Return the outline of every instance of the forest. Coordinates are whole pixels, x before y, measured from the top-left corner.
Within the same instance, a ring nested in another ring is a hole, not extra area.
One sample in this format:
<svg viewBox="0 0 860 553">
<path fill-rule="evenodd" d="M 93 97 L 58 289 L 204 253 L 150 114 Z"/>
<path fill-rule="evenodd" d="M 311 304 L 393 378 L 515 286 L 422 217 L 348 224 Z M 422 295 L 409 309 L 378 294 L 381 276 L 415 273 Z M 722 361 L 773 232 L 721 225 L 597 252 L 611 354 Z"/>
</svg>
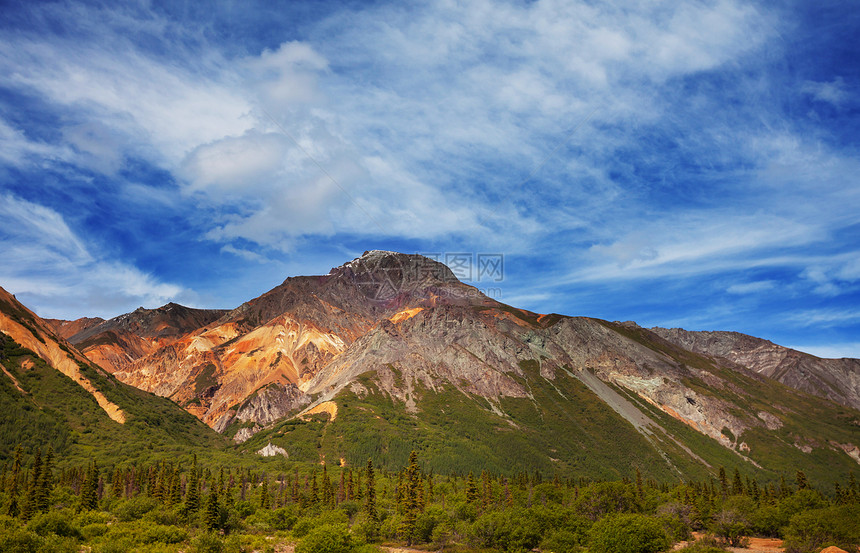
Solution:
<svg viewBox="0 0 860 553">
<path fill-rule="evenodd" d="M 701 538 L 677 550 L 689 553 L 717 553 L 730 547 L 743 547 L 750 536 L 783 537 L 787 553 L 812 553 L 832 545 L 855 552 L 860 544 L 860 486 L 852 473 L 849 480 L 824 486 L 809 482 L 802 470 L 766 486 L 721 467 L 716 478 L 671 485 L 640 477 L 615 481 L 594 481 L 530 473 L 434 474 L 423 470 L 417 451 L 399 471 L 375 469 L 372 458 L 363 466 L 334 466 L 283 461 L 277 473 L 247 464 L 231 466 L 199 461 L 196 455 L 145 462 L 118 461 L 111 466 L 58 459 L 52 449 L 28 451 L 18 445 L 12 459 L 0 468 L 0 552 L 77 552 L 224 553 L 289 551 L 294 544 L 296 553 L 377 553 L 381 547 L 409 547 L 417 550 L 462 552 L 651 553 L 666 551 L 695 534 Z"/>
</svg>

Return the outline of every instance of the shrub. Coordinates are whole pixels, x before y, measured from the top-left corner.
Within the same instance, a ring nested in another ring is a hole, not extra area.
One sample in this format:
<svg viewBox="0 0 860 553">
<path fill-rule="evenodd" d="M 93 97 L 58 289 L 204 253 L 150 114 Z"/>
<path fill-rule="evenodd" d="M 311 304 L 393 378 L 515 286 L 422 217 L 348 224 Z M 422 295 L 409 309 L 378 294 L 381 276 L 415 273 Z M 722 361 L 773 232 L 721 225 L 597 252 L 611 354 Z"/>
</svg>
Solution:
<svg viewBox="0 0 860 553">
<path fill-rule="evenodd" d="M 132 499 L 116 502 L 112 507 L 112 511 L 120 521 L 127 522 L 140 519 L 147 513 L 157 508 L 160 504 L 157 499 L 144 496 L 140 496 Z"/>
<path fill-rule="evenodd" d="M 82 537 L 80 531 L 69 522 L 70 517 L 68 512 L 60 511 L 50 511 L 50 512 L 38 514 L 28 523 L 27 528 L 41 536 L 45 537 L 52 534 L 63 537 L 72 538 L 76 540 Z"/>
<path fill-rule="evenodd" d="M 635 514 L 622 514 L 606 517 L 595 522 L 590 531 L 590 541 L 591 549 L 603 553 L 655 553 L 669 547 L 670 543 L 659 521 L 647 516 Z"/>
<path fill-rule="evenodd" d="M 800 513 L 792 517 L 786 531 L 786 537 L 785 544 L 787 553 L 798 553 L 817 552 L 827 546 L 834 545 L 848 551 L 856 551 L 860 545 L 860 527 L 857 523 L 860 518 L 860 506 L 855 504 L 813 510 Z"/>
<path fill-rule="evenodd" d="M 42 545 L 44 540 L 36 533 L 20 528 L 8 528 L 0 530 L 0 551 L 7 553 L 37 553 Z"/>
<path fill-rule="evenodd" d="M 199 535 L 192 540 L 191 544 L 190 553 L 223 553 L 224 545 L 221 539 L 214 533 L 208 532 Z"/>
<path fill-rule="evenodd" d="M 91 540 L 96 537 L 104 535 L 108 530 L 108 525 L 101 523 L 94 523 L 84 526 L 81 530 L 81 534 L 85 540 Z"/>
<path fill-rule="evenodd" d="M 332 525 L 327 524 L 315 528 L 299 541 L 295 549 L 296 553 L 350 553 L 354 548 L 354 544 L 345 524 Z"/>
<path fill-rule="evenodd" d="M 188 537 L 187 532 L 183 529 L 174 526 L 154 525 L 145 527 L 141 537 L 141 541 L 146 544 L 156 543 L 173 544 L 185 541 Z"/>
</svg>

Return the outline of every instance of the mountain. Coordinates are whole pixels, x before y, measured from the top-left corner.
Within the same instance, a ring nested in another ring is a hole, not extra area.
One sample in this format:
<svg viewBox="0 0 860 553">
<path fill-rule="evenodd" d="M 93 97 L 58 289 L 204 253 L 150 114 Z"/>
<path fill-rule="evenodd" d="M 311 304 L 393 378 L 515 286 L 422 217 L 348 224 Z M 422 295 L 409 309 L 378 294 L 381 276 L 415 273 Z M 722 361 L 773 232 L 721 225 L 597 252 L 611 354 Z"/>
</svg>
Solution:
<svg viewBox="0 0 860 553">
<path fill-rule="evenodd" d="M 121 383 L 94 363 L 54 331 L 53 327 L 23 306 L 11 295 L 0 287 L 0 395 L 3 407 L 0 416 L 0 459 L 8 458 L 17 443 L 32 448 L 49 444 L 69 459 L 77 456 L 138 457 L 159 451 L 186 450 L 190 447 L 221 447 L 222 439 L 172 402 Z"/>
<path fill-rule="evenodd" d="M 213 310 L 195 309 L 170 303 L 157 309 L 145 309 L 141 307 L 134 311 L 106 321 L 100 318 L 83 318 L 72 321 L 49 319 L 45 320 L 56 333 L 73 344 L 91 360 L 103 368 L 113 373 L 126 367 L 134 361 L 215 320 L 224 314 L 225 310 Z"/>
<path fill-rule="evenodd" d="M 860 360 L 847 358 L 837 359 L 822 359 L 809 354 L 774 344 L 770 341 L 735 332 L 719 331 L 688 331 L 676 328 L 666 329 L 657 327 L 650 329 L 667 340 L 693 352 L 720 357 L 747 368 L 755 373 L 769 377 L 797 389 L 860 410 Z"/>
<path fill-rule="evenodd" d="M 601 478 L 634 477 L 637 469 L 645 476 L 665 480 L 714 476 L 719 466 L 737 466 L 744 475 L 767 481 L 799 469 L 821 482 L 845 476 L 860 463 L 860 412 L 783 384 L 725 357 L 692 351 L 635 324 L 530 312 L 497 302 L 456 279 L 448 267 L 419 255 L 372 251 L 321 276 L 291 277 L 274 289 L 138 357 L 113 373 L 120 380 L 176 401 L 218 431 L 233 437 L 239 452 L 284 451 L 293 459 L 363 464 L 369 456 L 384 467 L 403 466 L 411 449 L 418 449 L 428 467 L 441 472 L 489 469 L 501 473 L 522 470 Z"/>
</svg>

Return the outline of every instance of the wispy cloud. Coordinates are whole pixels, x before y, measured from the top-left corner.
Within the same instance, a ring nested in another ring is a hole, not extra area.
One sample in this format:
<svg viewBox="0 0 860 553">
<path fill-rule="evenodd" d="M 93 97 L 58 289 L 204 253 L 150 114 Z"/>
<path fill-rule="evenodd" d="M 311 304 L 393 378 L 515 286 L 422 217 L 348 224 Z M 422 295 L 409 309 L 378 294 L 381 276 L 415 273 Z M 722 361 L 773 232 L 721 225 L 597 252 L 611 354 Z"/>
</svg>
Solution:
<svg viewBox="0 0 860 553">
<path fill-rule="evenodd" d="M 0 280 L 5 288 L 12 290 L 41 315 L 52 317 L 73 317 L 84 310 L 92 315 L 113 316 L 119 312 L 129 311 L 141 305 L 157 307 L 172 299 L 183 298 L 187 301 L 193 301 L 193 296 L 180 286 L 165 283 L 129 264 L 103 258 L 93 253 L 83 240 L 72 231 L 61 215 L 52 210 L 4 193 L 0 198 L 0 218 L 4 222 L 0 234 L 0 258 L 7 260 L 0 265 Z"/>
</svg>

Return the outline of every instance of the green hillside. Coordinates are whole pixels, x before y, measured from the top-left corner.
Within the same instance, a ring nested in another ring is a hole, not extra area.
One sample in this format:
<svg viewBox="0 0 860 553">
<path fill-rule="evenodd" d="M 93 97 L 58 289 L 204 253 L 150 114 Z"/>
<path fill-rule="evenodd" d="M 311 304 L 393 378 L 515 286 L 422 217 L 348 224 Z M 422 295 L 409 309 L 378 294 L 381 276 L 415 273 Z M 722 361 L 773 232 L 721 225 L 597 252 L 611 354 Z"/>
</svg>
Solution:
<svg viewBox="0 0 860 553">
<path fill-rule="evenodd" d="M 82 372 L 106 397 L 124 410 L 128 418 L 124 425 L 110 419 L 90 394 L 69 378 L 48 365 L 33 352 L 21 346 L 5 334 L 0 333 L 0 360 L 5 374 L 0 374 L 0 459 L 8 460 L 18 443 L 29 449 L 52 446 L 57 454 L 70 461 L 87 458 L 110 460 L 116 458 L 135 458 L 143 460 L 173 453 L 185 453 L 193 449 L 221 448 L 224 442 L 223 438 L 192 416 L 168 400 L 123 384 L 91 366 L 81 364 Z"/>
</svg>

